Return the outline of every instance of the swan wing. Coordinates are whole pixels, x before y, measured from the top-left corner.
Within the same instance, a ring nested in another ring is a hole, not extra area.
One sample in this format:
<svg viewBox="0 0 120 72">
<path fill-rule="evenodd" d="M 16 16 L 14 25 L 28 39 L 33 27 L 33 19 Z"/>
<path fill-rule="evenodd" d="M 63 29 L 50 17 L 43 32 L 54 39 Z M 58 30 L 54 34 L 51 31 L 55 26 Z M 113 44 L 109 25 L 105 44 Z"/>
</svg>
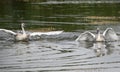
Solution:
<svg viewBox="0 0 120 72">
<path fill-rule="evenodd" d="M 94 41 L 95 37 L 96 36 L 92 33 L 88 31 L 87 31 L 83 33 L 75 40 L 78 41 Z"/>
<path fill-rule="evenodd" d="M 57 35 L 62 33 L 64 31 L 52 31 L 50 32 L 35 32 L 30 34 L 30 36 L 35 36 L 48 35 Z"/>
<path fill-rule="evenodd" d="M 15 35 L 16 35 L 16 33 L 10 30 L 4 29 L 0 29 L 0 31 L 2 31 L 8 33 Z"/>
<path fill-rule="evenodd" d="M 119 38 L 115 32 L 112 28 L 107 28 L 103 33 L 104 38 L 105 36 L 106 41 L 115 41 L 119 40 Z"/>
</svg>

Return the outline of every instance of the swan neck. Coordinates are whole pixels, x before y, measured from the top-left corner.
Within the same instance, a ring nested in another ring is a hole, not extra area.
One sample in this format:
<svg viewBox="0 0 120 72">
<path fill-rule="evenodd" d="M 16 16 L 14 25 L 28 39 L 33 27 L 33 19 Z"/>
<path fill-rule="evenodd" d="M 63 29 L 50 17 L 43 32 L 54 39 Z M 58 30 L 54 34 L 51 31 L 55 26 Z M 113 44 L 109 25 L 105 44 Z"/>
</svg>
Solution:
<svg viewBox="0 0 120 72">
<path fill-rule="evenodd" d="M 100 31 L 101 30 L 97 29 L 97 35 L 96 33 L 98 39 L 100 36 Z"/>
<path fill-rule="evenodd" d="M 97 34 L 99 34 L 99 32 L 101 31 L 97 30 Z"/>
<path fill-rule="evenodd" d="M 22 24 L 21 26 L 23 34 L 26 34 L 25 30 Z"/>
</svg>

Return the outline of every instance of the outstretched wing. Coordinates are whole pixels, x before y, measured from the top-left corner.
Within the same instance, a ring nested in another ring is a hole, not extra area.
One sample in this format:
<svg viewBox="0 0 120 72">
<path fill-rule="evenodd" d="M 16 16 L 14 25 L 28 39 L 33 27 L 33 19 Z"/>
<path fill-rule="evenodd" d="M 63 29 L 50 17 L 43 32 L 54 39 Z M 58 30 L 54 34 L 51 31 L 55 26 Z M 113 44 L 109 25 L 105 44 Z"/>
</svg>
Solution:
<svg viewBox="0 0 120 72">
<path fill-rule="evenodd" d="M 48 35 L 57 35 L 62 33 L 64 31 L 52 31 L 50 32 L 35 32 L 30 34 L 30 36 L 35 36 Z"/>
<path fill-rule="evenodd" d="M 0 31 L 2 31 L 8 33 L 15 35 L 16 35 L 16 33 L 10 30 L 4 29 L 0 29 Z"/>
<path fill-rule="evenodd" d="M 106 41 L 115 41 L 119 40 L 119 38 L 115 32 L 112 28 L 107 28 L 103 33 L 104 38 L 105 36 Z"/>
<path fill-rule="evenodd" d="M 95 37 L 96 36 L 92 33 L 88 31 L 87 31 L 83 33 L 75 40 L 78 41 L 94 41 Z"/>
</svg>

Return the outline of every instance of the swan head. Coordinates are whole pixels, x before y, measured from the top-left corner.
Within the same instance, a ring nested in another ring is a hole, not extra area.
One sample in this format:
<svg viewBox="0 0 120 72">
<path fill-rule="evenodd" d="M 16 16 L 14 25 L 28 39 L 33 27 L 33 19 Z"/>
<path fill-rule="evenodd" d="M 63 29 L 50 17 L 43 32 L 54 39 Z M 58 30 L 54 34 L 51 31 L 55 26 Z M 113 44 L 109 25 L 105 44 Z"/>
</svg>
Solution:
<svg viewBox="0 0 120 72">
<path fill-rule="evenodd" d="M 100 31 L 100 28 L 97 28 L 97 35 Z"/>
<path fill-rule="evenodd" d="M 21 23 L 21 26 L 24 27 L 26 25 L 23 23 Z"/>
</svg>

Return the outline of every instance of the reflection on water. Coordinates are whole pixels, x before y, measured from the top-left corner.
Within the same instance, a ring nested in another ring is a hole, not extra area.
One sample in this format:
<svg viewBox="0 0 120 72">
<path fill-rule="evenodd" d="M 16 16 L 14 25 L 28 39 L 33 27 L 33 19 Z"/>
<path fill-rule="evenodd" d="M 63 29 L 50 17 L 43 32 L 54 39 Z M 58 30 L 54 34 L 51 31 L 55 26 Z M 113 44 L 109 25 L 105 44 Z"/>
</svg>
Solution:
<svg viewBox="0 0 120 72">
<path fill-rule="evenodd" d="M 95 52 L 97 56 L 103 56 L 107 54 L 107 51 L 105 43 L 101 42 L 97 42 L 93 44 L 95 45 L 93 47 Z"/>
<path fill-rule="evenodd" d="M 108 55 L 112 54 L 114 50 L 112 49 L 117 48 L 119 48 L 119 42 L 92 42 L 80 41 L 78 44 L 78 46 L 88 48 L 86 49 L 91 49 L 95 52 L 96 56 L 101 56 Z"/>
<path fill-rule="evenodd" d="M 88 49 L 92 49 L 96 55 L 96 56 L 100 57 L 98 56 L 104 56 L 107 52 L 106 46 L 108 46 L 103 42 L 94 42 L 96 43 L 92 42 L 80 41 L 78 45 L 84 47 Z"/>
</svg>

